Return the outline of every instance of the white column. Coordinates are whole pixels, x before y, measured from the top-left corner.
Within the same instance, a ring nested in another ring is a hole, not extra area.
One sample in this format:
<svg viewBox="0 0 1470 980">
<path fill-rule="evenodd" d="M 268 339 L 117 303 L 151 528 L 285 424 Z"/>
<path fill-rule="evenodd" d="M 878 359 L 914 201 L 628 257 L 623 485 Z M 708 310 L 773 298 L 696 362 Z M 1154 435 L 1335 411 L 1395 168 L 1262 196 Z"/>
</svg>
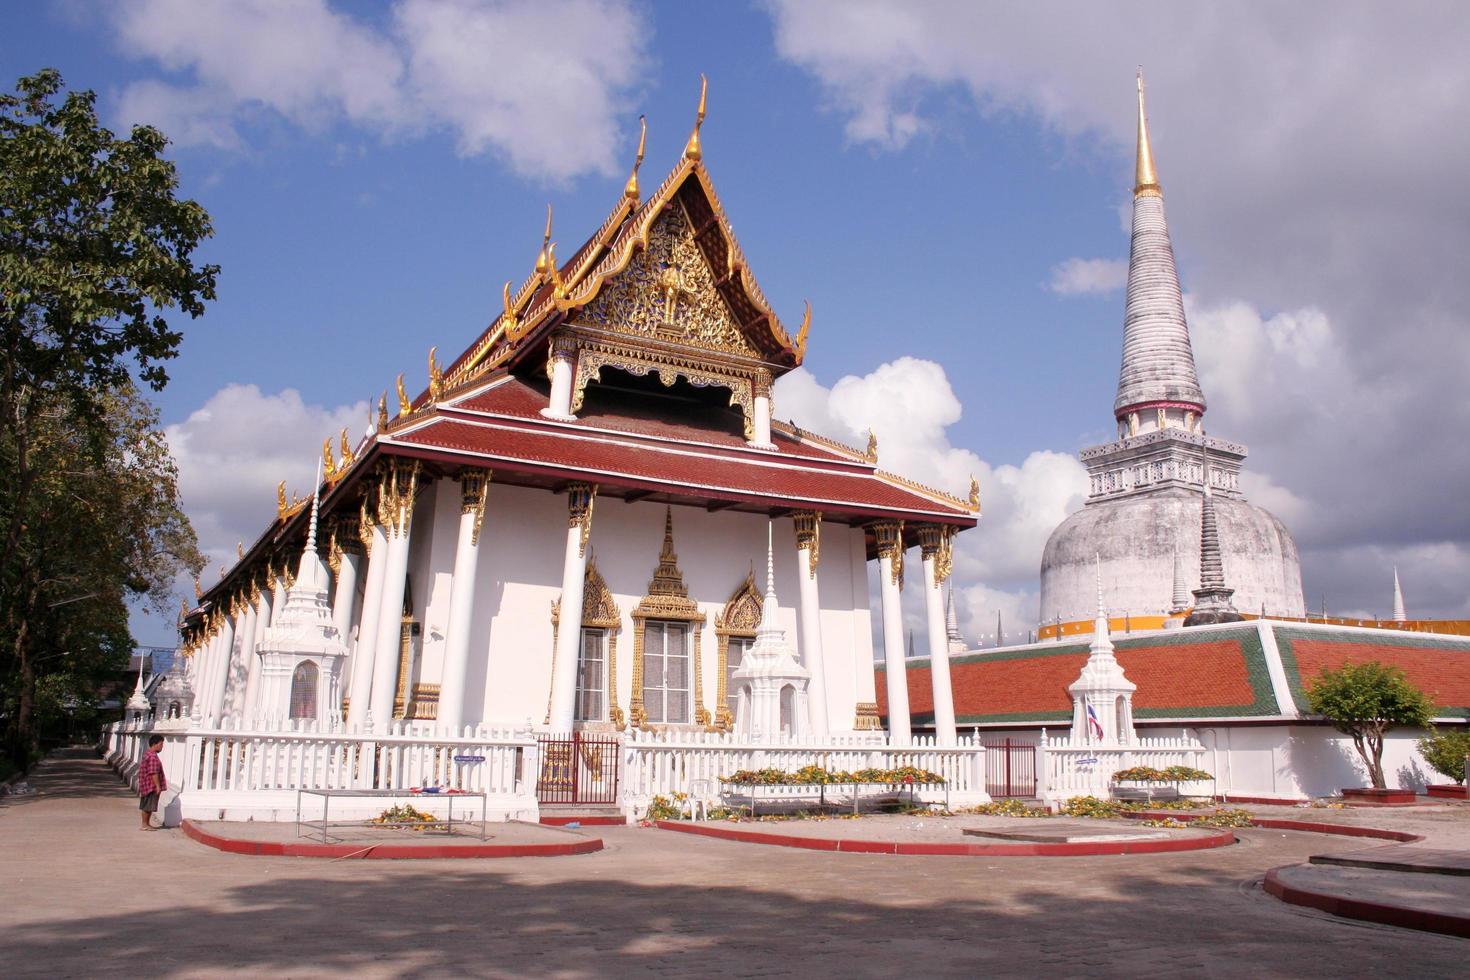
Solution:
<svg viewBox="0 0 1470 980">
<path fill-rule="evenodd" d="M 548 418 L 564 421 L 574 420 L 572 403 L 576 348 L 570 337 L 559 335 L 551 339 L 549 356 L 551 388 L 549 405 L 539 413 Z"/>
<path fill-rule="evenodd" d="M 224 619 L 220 632 L 216 661 L 216 668 L 210 682 L 209 703 L 206 715 L 219 721 L 222 717 L 224 698 L 229 676 L 235 633 L 235 624 L 232 615 L 227 615 Z"/>
<path fill-rule="evenodd" d="M 231 684 L 237 677 L 237 667 L 240 672 L 240 683 L 236 687 L 233 698 L 229 700 L 229 714 L 236 719 L 243 719 L 248 695 L 248 672 L 250 663 L 254 658 L 254 641 L 258 614 L 256 604 L 251 602 L 246 598 L 245 603 L 245 612 L 239 631 L 240 651 L 238 660 L 232 660 L 228 670 L 229 677 L 224 688 L 228 697 Z"/>
<path fill-rule="evenodd" d="M 333 622 L 344 645 L 350 643 L 350 633 L 356 599 L 356 588 L 361 557 L 359 543 L 354 541 L 351 548 L 344 548 L 341 555 L 334 584 L 332 607 Z M 352 533 L 356 534 L 355 527 Z"/>
<path fill-rule="evenodd" d="M 254 634 L 250 640 L 247 664 L 247 677 L 244 704 L 244 718 L 254 721 L 258 716 L 259 687 L 262 664 L 258 649 L 273 614 L 272 589 L 259 593 Z"/>
<path fill-rule="evenodd" d="M 393 720 L 393 704 L 397 689 L 404 599 L 414 498 L 417 487 L 418 464 L 396 464 L 383 485 L 392 489 L 385 496 L 384 515 L 388 540 L 373 660 L 373 673 L 369 706 L 374 726 L 381 729 Z"/>
<path fill-rule="evenodd" d="M 820 620 L 819 584 L 817 576 L 819 557 L 821 513 L 808 511 L 793 514 L 797 546 L 797 574 L 799 585 L 799 630 L 800 650 L 804 665 L 810 674 L 808 693 L 809 722 L 813 734 L 826 735 L 829 730 L 824 660 Z"/>
<path fill-rule="evenodd" d="M 464 723 L 470 634 L 475 592 L 479 542 L 490 475 L 489 470 L 467 469 L 461 473 L 462 505 L 451 590 L 439 703 L 439 722 L 445 731 L 457 735 L 461 733 Z"/>
<path fill-rule="evenodd" d="M 288 588 L 286 579 L 287 571 L 283 565 L 283 570 L 275 579 L 272 594 L 272 608 L 270 625 L 274 626 L 284 607 Z"/>
<path fill-rule="evenodd" d="M 583 610 L 587 542 L 590 531 L 596 487 L 585 483 L 573 483 L 568 488 L 568 525 L 566 535 L 564 567 L 552 686 L 550 722 L 551 730 L 557 732 L 570 731 L 574 722 L 577 674 L 580 648 L 580 628 Z"/>
<path fill-rule="evenodd" d="M 901 606 L 901 583 L 903 557 L 902 522 L 886 522 L 874 526 L 878 543 L 880 592 L 882 616 L 889 731 L 893 742 L 903 744 L 911 741 L 911 732 Z"/>
<path fill-rule="evenodd" d="M 218 645 L 219 634 L 217 630 L 208 636 L 194 654 L 194 669 L 191 681 L 193 689 L 192 718 L 202 718 L 208 714 L 208 704 L 210 685 L 209 680 L 211 676 L 215 658 L 214 655 Z"/>
<path fill-rule="evenodd" d="M 370 703 L 377 632 L 387 560 L 388 542 L 387 529 L 380 523 L 374 523 L 369 534 L 367 576 L 356 641 L 352 648 L 348 724 L 350 728 L 365 724 Z"/>
<path fill-rule="evenodd" d="M 950 572 L 952 529 L 946 526 L 927 525 L 920 528 L 921 550 L 924 571 L 928 637 L 936 738 L 938 745 L 955 745 L 957 740 L 948 648 L 948 632 L 943 600 L 942 587 Z"/>
<path fill-rule="evenodd" d="M 751 438 L 748 444 L 754 448 L 769 449 L 775 448 L 771 438 L 771 423 L 772 409 L 769 383 L 755 385 L 752 409 L 752 429 Z"/>
</svg>

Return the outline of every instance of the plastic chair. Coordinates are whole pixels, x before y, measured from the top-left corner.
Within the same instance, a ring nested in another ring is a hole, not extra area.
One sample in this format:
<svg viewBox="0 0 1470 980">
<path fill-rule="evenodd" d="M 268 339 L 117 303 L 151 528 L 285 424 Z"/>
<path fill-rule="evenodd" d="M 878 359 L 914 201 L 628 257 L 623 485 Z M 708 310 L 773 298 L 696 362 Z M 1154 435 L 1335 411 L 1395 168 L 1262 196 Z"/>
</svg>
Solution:
<svg viewBox="0 0 1470 980">
<path fill-rule="evenodd" d="M 696 779 L 691 781 L 688 798 L 689 816 L 691 820 L 699 819 L 708 820 L 708 800 L 717 793 L 714 781 L 709 779 Z M 700 816 L 696 817 L 696 809 Z"/>
</svg>

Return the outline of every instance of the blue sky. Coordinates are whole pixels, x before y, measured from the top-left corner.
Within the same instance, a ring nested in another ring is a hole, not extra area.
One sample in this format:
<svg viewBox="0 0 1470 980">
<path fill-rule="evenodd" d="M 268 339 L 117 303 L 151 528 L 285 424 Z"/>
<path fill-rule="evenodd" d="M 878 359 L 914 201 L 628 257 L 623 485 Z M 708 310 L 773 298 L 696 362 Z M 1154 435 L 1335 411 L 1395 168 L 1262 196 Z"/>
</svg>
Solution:
<svg viewBox="0 0 1470 980">
<path fill-rule="evenodd" d="M 421 386 L 430 344 L 447 360 L 470 342 L 498 309 L 500 285 L 529 271 L 549 199 L 564 252 L 591 232 L 620 194 L 643 112 L 650 123 L 645 188 L 673 167 L 691 124 L 701 71 L 711 80 L 705 158 L 758 279 L 785 320 L 798 323 L 804 298 L 815 309 L 806 379 L 778 396 L 777 411 L 847 438 L 876 422 L 885 464 L 959 491 L 978 470 L 990 510 L 960 561 L 966 624 L 979 633 L 1000 609 L 1020 623 L 1034 613 L 1035 570 L 1046 531 L 1082 500 L 1077 448 L 1107 439 L 1122 327 L 1117 261 L 1126 257 L 1135 64 L 1147 66 L 1155 143 L 1215 433 L 1251 444 L 1252 495 L 1292 525 L 1303 547 L 1309 606 L 1325 591 L 1335 611 L 1386 612 L 1388 565 L 1400 564 L 1412 614 L 1470 615 L 1470 525 L 1461 502 L 1470 464 L 1461 448 L 1466 400 L 1423 402 L 1426 379 L 1464 377 L 1466 286 L 1452 283 L 1470 150 L 1444 118 L 1465 119 L 1464 14 L 1432 3 L 1396 20 L 1367 5 L 1335 5 L 1331 24 L 1309 9 L 1272 17 L 1269 4 L 1129 21 L 1152 7 L 1042 4 L 1022 13 L 1000 5 L 883 2 L 731 4 L 416 0 L 371 4 L 75 0 L 10 12 L 0 43 L 5 78 L 54 65 L 73 87 L 93 88 L 111 125 L 151 120 L 173 137 L 184 192 L 207 206 L 217 230 L 202 257 L 223 266 L 218 302 L 191 324 L 160 403 L 180 457 L 186 504 L 218 564 L 270 516 L 276 479 L 305 486 L 321 437 L 351 419 L 401 371 Z M 1374 197 L 1407 174 L 1415 187 L 1392 209 Z M 1100 260 L 1095 272 L 1059 287 L 1068 260 Z M 166 629 L 144 626 L 143 642 L 165 641 Z"/>
</svg>

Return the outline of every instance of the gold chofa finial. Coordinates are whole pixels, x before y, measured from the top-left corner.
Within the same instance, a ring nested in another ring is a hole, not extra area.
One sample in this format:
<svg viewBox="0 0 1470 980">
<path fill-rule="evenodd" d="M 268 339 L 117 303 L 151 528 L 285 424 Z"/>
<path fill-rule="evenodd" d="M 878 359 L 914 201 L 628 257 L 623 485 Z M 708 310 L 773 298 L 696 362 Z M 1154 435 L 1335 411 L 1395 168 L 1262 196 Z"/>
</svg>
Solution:
<svg viewBox="0 0 1470 980">
<path fill-rule="evenodd" d="M 244 560 L 243 542 L 237 541 L 237 560 Z"/>
<path fill-rule="evenodd" d="M 547 275 L 553 285 L 553 296 L 557 299 L 564 299 L 567 294 L 567 289 L 558 269 L 554 252 L 556 245 L 554 241 L 546 246 L 545 253 L 548 268 Z"/>
<path fill-rule="evenodd" d="M 869 462 L 875 463 L 878 458 L 878 443 L 876 435 L 869 427 L 867 445 L 865 452 L 865 459 Z"/>
<path fill-rule="evenodd" d="M 798 358 L 803 357 L 807 343 L 807 338 L 811 322 L 811 305 L 809 300 L 805 302 L 805 309 L 803 319 L 797 336 L 795 342 L 796 351 Z"/>
<path fill-rule="evenodd" d="M 404 376 L 401 372 L 397 377 L 395 382 L 400 416 L 407 416 L 412 410 L 412 405 L 406 394 L 404 383 Z"/>
<path fill-rule="evenodd" d="M 696 122 L 690 136 L 684 152 L 684 158 L 694 161 L 699 161 L 702 157 L 702 151 L 700 139 L 700 129 L 705 118 L 707 106 L 707 78 L 701 73 L 701 92 L 697 112 Z"/>
<path fill-rule="evenodd" d="M 511 283 L 508 279 L 503 286 L 503 302 L 504 306 L 503 325 L 504 336 L 512 343 L 516 342 L 522 337 L 523 332 L 511 293 Z"/>
<path fill-rule="evenodd" d="M 1137 125 L 1137 150 L 1135 196 L 1162 196 L 1154 164 L 1148 132 L 1142 71 L 1140 66 L 1137 75 L 1138 120 Z"/>
<path fill-rule="evenodd" d="M 981 509 L 979 486 L 977 479 L 971 475 L 970 486 L 968 499 L 969 505 L 972 509 L 979 513 Z"/>
<path fill-rule="evenodd" d="M 638 173 L 645 154 L 647 128 L 645 116 L 640 115 L 640 137 L 636 156 L 632 171 L 625 187 L 625 196 L 636 204 L 640 197 L 640 190 L 638 180 Z"/>
<path fill-rule="evenodd" d="M 340 438 L 340 451 L 342 459 L 341 469 L 344 471 L 350 467 L 354 461 L 354 456 L 348 434 L 347 427 L 342 428 Z"/>
<path fill-rule="evenodd" d="M 197 600 L 202 598 L 202 581 L 200 577 L 196 575 L 194 582 L 194 589 Z"/>
<path fill-rule="evenodd" d="M 436 359 L 437 346 L 431 346 L 428 356 L 429 386 L 429 397 L 431 402 L 437 402 L 442 394 L 443 384 L 443 372 Z"/>
<path fill-rule="evenodd" d="M 288 509 L 288 505 L 286 495 L 286 481 L 283 480 L 278 483 L 277 492 L 277 502 L 278 518 L 284 518 Z"/>
<path fill-rule="evenodd" d="M 377 427 L 380 431 L 386 426 L 388 421 L 387 406 L 387 394 L 385 390 L 380 397 L 377 413 Z"/>
<path fill-rule="evenodd" d="M 333 456 L 331 436 L 324 439 L 322 447 L 322 458 L 323 470 L 326 478 L 329 482 L 334 479 L 337 473 L 337 466 Z"/>
<path fill-rule="evenodd" d="M 552 205 L 548 201 L 547 208 L 547 214 L 542 245 L 536 261 L 535 270 L 537 275 L 544 276 L 547 272 L 551 262 L 549 251 L 552 228 Z"/>
</svg>

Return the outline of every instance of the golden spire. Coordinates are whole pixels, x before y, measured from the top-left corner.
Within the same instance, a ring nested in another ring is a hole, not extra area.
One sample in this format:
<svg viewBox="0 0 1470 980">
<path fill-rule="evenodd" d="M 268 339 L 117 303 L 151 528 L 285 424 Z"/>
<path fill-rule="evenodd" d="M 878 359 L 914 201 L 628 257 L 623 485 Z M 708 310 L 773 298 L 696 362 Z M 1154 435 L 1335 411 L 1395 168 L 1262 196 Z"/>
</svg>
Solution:
<svg viewBox="0 0 1470 980">
<path fill-rule="evenodd" d="M 635 162 L 623 194 L 636 205 L 640 198 L 640 190 L 638 180 L 638 172 L 645 155 L 647 125 L 646 127 L 646 116 L 640 115 L 640 137 Z"/>
<path fill-rule="evenodd" d="M 566 286 L 561 276 L 556 261 L 554 251 L 556 243 L 552 242 L 545 247 L 544 251 L 547 267 L 546 273 L 553 285 L 553 294 L 556 299 L 563 299 L 567 294 Z"/>
<path fill-rule="evenodd" d="M 324 439 L 322 447 L 322 457 L 323 469 L 327 480 L 330 481 L 335 478 L 337 471 L 337 466 L 333 457 L 331 436 Z"/>
<path fill-rule="evenodd" d="M 342 470 L 344 471 L 349 468 L 354 461 L 355 457 L 349 440 L 347 427 L 346 429 L 345 425 L 341 431 L 340 440 L 340 451 L 342 459 Z"/>
<path fill-rule="evenodd" d="M 535 269 L 537 275 L 545 275 L 551 262 L 549 251 L 552 227 L 552 205 L 548 201 L 547 214 L 542 246 L 537 258 Z"/>
<path fill-rule="evenodd" d="M 277 502 L 278 518 L 284 518 L 288 509 L 288 505 L 286 495 L 286 480 L 279 481 L 277 489 Z"/>
<path fill-rule="evenodd" d="M 412 405 L 406 394 L 404 386 L 404 376 L 401 372 L 397 377 L 395 382 L 400 416 L 406 416 L 412 412 Z"/>
<path fill-rule="evenodd" d="M 388 420 L 386 399 L 387 395 L 386 390 L 381 396 L 378 406 L 377 415 L 377 428 L 381 431 L 387 424 Z"/>
<path fill-rule="evenodd" d="M 1135 196 L 1162 196 L 1153 160 L 1147 126 L 1144 86 L 1141 67 L 1137 74 L 1138 121 Z"/>
<path fill-rule="evenodd" d="M 811 322 L 811 305 L 809 300 L 805 302 L 805 310 L 801 326 L 795 341 L 795 346 L 798 359 L 803 357 L 806 347 L 808 334 Z"/>
<path fill-rule="evenodd" d="M 700 140 L 700 130 L 706 114 L 707 102 L 707 78 L 701 73 L 701 92 L 697 112 L 696 122 L 683 154 L 685 158 L 694 161 L 699 161 L 702 157 L 702 150 Z"/>
</svg>

